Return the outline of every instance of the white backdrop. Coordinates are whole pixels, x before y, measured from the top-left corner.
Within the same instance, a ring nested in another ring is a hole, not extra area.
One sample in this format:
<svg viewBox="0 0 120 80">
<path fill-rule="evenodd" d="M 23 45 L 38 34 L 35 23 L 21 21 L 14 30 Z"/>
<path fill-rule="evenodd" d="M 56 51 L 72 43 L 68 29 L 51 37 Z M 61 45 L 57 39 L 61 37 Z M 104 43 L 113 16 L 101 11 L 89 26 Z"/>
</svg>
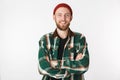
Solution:
<svg viewBox="0 0 120 80">
<path fill-rule="evenodd" d="M 86 37 L 88 44 L 89 51 L 90 55 L 90 66 L 88 72 L 85 73 L 85 76 L 86 80 L 120 80 L 120 49 L 119 44 L 120 46 L 120 40 L 119 36 L 120 32 L 119 30 L 120 24 L 120 0 L 0 0 L 0 80 L 41 80 L 42 76 L 38 74 L 37 68 L 38 64 L 37 63 L 38 51 L 39 45 L 38 47 L 38 42 L 41 36 L 49 32 L 54 31 L 55 27 L 54 20 L 53 22 L 52 15 L 53 9 L 57 3 L 64 2 L 70 4 L 74 12 L 73 19 L 70 26 L 73 31 L 75 31 L 83 33 Z"/>
</svg>

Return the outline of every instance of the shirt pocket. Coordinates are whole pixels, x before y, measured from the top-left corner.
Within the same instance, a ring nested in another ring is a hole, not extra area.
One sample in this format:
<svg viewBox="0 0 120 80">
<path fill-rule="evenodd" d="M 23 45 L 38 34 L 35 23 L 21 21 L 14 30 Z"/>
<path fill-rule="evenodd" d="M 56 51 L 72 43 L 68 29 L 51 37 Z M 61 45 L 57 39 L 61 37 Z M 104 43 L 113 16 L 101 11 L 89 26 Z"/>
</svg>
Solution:
<svg viewBox="0 0 120 80">
<path fill-rule="evenodd" d="M 70 55 L 70 60 L 75 60 L 76 57 L 78 53 L 76 52 L 78 51 L 76 46 L 74 47 L 69 49 L 69 55 L 70 53 L 69 57 Z"/>
</svg>

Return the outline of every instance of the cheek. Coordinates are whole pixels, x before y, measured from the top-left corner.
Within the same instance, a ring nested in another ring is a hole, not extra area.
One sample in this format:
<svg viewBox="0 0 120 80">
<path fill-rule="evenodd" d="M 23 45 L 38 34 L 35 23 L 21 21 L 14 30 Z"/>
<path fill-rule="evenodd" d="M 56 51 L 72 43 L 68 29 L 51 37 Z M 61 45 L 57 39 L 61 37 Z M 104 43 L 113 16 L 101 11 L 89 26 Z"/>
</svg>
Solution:
<svg viewBox="0 0 120 80">
<path fill-rule="evenodd" d="M 54 22 L 59 23 L 59 20 L 57 19 L 54 20 L 56 21 Z"/>
<path fill-rule="evenodd" d="M 66 18 L 67 23 L 68 22 L 71 22 L 72 18 Z"/>
<path fill-rule="evenodd" d="M 55 18 L 53 19 L 57 22 L 60 21 L 60 18 L 53 17 Z"/>
<path fill-rule="evenodd" d="M 66 19 L 66 20 L 69 24 L 71 21 L 70 19 Z"/>
</svg>

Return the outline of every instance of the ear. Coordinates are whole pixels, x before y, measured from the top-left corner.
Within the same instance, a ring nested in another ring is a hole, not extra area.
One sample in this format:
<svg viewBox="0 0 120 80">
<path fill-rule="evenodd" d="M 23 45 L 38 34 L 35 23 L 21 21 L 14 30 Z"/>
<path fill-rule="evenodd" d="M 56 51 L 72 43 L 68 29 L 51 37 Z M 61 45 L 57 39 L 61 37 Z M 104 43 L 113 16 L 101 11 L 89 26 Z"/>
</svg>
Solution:
<svg viewBox="0 0 120 80">
<path fill-rule="evenodd" d="M 71 22 L 73 17 L 74 16 L 71 16 Z"/>
<path fill-rule="evenodd" d="M 55 20 L 55 15 L 53 13 L 53 20 Z"/>
</svg>

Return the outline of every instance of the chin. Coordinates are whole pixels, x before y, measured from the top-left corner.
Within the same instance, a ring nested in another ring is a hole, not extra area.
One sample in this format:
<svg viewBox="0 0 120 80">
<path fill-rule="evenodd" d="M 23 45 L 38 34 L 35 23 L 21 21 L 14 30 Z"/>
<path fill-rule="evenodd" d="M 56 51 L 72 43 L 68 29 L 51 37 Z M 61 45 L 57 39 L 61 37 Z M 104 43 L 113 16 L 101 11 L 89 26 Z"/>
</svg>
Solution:
<svg viewBox="0 0 120 80">
<path fill-rule="evenodd" d="M 60 28 L 58 27 L 60 30 L 65 31 L 69 28 L 68 27 L 66 28 Z"/>
</svg>

